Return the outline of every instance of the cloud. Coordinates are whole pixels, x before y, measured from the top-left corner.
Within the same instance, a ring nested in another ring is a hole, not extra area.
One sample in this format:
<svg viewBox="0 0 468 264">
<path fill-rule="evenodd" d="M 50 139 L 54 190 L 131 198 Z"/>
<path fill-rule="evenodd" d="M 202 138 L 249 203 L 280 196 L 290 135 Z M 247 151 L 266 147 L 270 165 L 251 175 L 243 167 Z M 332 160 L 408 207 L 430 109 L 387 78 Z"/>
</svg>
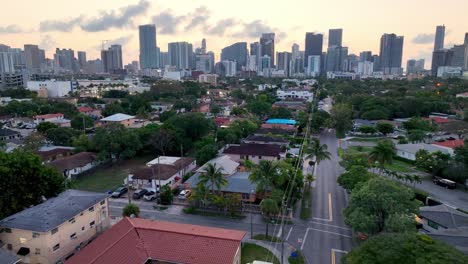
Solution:
<svg viewBox="0 0 468 264">
<path fill-rule="evenodd" d="M 9 25 L 2 27 L 1 25 L 0 28 L 0 34 L 4 33 L 9 34 L 20 33 L 25 32 L 19 26 L 15 25 L 11 24 L 13 25 Z"/>
<path fill-rule="evenodd" d="M 164 34 L 173 34 L 177 32 L 178 30 L 179 24 L 180 24 L 185 20 L 185 16 L 181 16 L 175 15 L 171 9 L 170 9 L 162 11 L 159 15 L 154 16 L 152 19 L 153 21 L 156 25 L 159 33 Z"/>
<path fill-rule="evenodd" d="M 226 32 L 227 30 L 232 28 L 236 26 L 238 23 L 238 21 L 236 19 L 232 18 L 226 18 L 228 19 L 223 19 L 218 21 L 215 26 L 211 27 L 212 28 L 207 29 L 205 33 L 209 35 L 219 36 L 223 36 Z"/>
<path fill-rule="evenodd" d="M 150 6 L 150 2 L 145 0 L 141 0 L 138 4 L 133 5 L 129 5 L 125 7 L 120 8 L 118 13 L 114 10 L 107 12 L 103 11 L 100 16 L 89 20 L 84 22 L 81 27 L 84 31 L 93 32 L 103 31 L 107 30 L 111 28 L 119 28 L 128 25 L 132 23 L 134 18 L 145 13 Z"/>
<path fill-rule="evenodd" d="M 417 35 L 412 39 L 412 43 L 417 44 L 428 44 L 433 42 L 435 38 L 435 34 L 431 33 L 432 34 L 429 34 L 422 33 Z"/>
<path fill-rule="evenodd" d="M 210 10 L 205 6 L 200 6 L 193 11 L 195 12 L 190 13 L 187 17 L 190 21 L 185 27 L 185 31 L 188 31 L 195 28 L 199 26 L 203 26 L 206 27 L 211 14 Z"/>
<path fill-rule="evenodd" d="M 259 20 L 255 20 L 251 22 L 243 23 L 241 26 L 241 31 L 239 31 L 233 34 L 233 37 L 240 38 L 256 38 L 260 37 L 262 33 L 268 33 L 272 32 L 276 34 L 275 35 L 276 42 L 278 42 L 282 39 L 286 38 L 287 34 L 286 33 L 281 31 L 277 28 L 272 27 L 264 23 L 263 21 Z"/>
<path fill-rule="evenodd" d="M 130 42 L 133 38 L 133 35 L 127 35 L 115 39 L 109 40 L 106 41 L 105 44 L 104 48 L 107 49 L 110 45 L 114 45 L 117 44 L 123 46 L 124 46 Z M 98 45 L 91 47 L 96 50 L 101 50 L 102 48 L 102 43 L 99 45 Z"/>
<path fill-rule="evenodd" d="M 54 38 L 49 35 L 44 35 L 40 37 L 39 47 L 47 51 L 52 49 L 56 47 L 57 45 L 57 43 Z"/>
<path fill-rule="evenodd" d="M 83 20 L 82 16 L 66 21 L 53 20 L 45 21 L 40 22 L 39 31 L 44 32 L 56 31 L 67 32 L 71 31 L 75 26 L 80 24 Z"/>
</svg>

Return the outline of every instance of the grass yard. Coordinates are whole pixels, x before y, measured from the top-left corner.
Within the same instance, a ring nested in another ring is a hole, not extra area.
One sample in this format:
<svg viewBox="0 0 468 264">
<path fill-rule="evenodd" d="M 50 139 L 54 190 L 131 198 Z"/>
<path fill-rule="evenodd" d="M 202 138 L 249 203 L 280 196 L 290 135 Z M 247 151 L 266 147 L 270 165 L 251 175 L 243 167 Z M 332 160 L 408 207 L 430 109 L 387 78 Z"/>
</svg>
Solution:
<svg viewBox="0 0 468 264">
<path fill-rule="evenodd" d="M 145 156 L 147 157 L 138 157 L 128 160 L 118 161 L 111 166 L 98 168 L 90 174 L 79 177 L 75 180 L 74 188 L 81 190 L 91 191 L 98 192 L 105 192 L 109 190 L 112 190 L 119 186 L 123 184 L 123 180 L 128 174 L 129 170 L 144 166 L 144 165 L 153 158 Z"/>
<path fill-rule="evenodd" d="M 274 242 L 281 242 L 282 240 L 282 239 L 275 236 L 274 237 L 270 236 L 267 237 L 265 234 L 256 234 L 258 235 L 254 235 L 253 239 L 257 240 L 261 240 L 271 242 L 271 241 Z"/>
<path fill-rule="evenodd" d="M 373 147 L 356 146 L 351 146 L 345 151 L 348 153 L 352 153 L 350 154 L 357 153 L 368 153 L 372 151 Z"/>
<path fill-rule="evenodd" d="M 249 243 L 243 243 L 242 247 L 241 256 L 241 264 L 244 264 L 251 263 L 256 260 L 260 261 L 264 261 L 271 262 L 275 264 L 279 264 L 280 263 L 276 256 L 267 249 L 257 245 Z"/>
<path fill-rule="evenodd" d="M 292 256 L 288 258 L 289 263 L 292 264 L 302 264 L 306 263 L 302 254 L 299 250 L 297 252 L 296 250 L 297 256 L 298 257 L 292 257 Z"/>
<path fill-rule="evenodd" d="M 399 160 L 393 160 L 392 164 L 388 164 L 384 167 L 387 169 L 397 172 L 406 173 L 410 172 L 414 172 L 413 165 L 409 163 Z"/>
<path fill-rule="evenodd" d="M 380 138 L 382 137 L 378 138 L 377 137 L 375 138 L 364 138 L 354 137 L 356 138 L 352 138 L 346 141 L 357 142 L 373 142 L 377 143 L 381 141 L 391 139 L 389 138 Z"/>
</svg>

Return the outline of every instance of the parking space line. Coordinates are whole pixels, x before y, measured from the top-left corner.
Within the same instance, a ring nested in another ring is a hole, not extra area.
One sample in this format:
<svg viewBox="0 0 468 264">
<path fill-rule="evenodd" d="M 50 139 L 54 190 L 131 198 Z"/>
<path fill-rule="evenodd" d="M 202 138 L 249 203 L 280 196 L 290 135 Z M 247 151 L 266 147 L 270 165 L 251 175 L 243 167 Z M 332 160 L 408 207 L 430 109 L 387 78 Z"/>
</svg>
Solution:
<svg viewBox="0 0 468 264">
<path fill-rule="evenodd" d="M 293 228 L 294 227 L 291 227 L 287 235 L 286 240 L 288 240 L 291 234 L 291 232 Z"/>
<path fill-rule="evenodd" d="M 345 237 L 350 238 L 352 238 L 352 236 L 348 235 L 335 232 L 331 232 L 331 231 L 324 230 L 313 228 L 307 228 L 307 231 L 311 230 L 327 233 L 336 235 Z"/>
<path fill-rule="evenodd" d="M 344 254 L 348 253 L 348 251 L 340 250 L 332 248 L 331 251 L 331 264 L 336 264 L 336 253 L 346 253 Z"/>
<path fill-rule="evenodd" d="M 309 230 L 309 228 L 307 228 L 305 235 L 302 242 L 301 249 L 302 250 L 303 250 L 307 237 Z"/>
</svg>

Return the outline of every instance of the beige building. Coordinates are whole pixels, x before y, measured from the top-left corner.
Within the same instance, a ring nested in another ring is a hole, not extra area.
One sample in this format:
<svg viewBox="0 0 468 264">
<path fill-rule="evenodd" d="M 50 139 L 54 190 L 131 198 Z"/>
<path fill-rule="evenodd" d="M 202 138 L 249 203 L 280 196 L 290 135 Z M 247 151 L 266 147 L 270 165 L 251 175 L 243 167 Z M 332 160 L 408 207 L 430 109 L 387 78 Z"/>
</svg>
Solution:
<svg viewBox="0 0 468 264">
<path fill-rule="evenodd" d="M 75 190 L 67 190 L 58 196 L 33 207 L 24 210 L 0 221 L 0 239 L 2 242 L 2 248 L 16 255 L 21 259 L 23 263 L 46 264 L 62 263 L 83 247 L 98 234 L 108 227 L 109 223 L 107 194 L 97 193 Z"/>
<path fill-rule="evenodd" d="M 104 118 L 100 120 L 101 122 L 101 124 L 105 125 L 109 124 L 118 123 L 126 127 L 130 127 L 134 125 L 135 123 L 135 116 L 131 116 L 124 114 L 118 113 Z"/>
</svg>

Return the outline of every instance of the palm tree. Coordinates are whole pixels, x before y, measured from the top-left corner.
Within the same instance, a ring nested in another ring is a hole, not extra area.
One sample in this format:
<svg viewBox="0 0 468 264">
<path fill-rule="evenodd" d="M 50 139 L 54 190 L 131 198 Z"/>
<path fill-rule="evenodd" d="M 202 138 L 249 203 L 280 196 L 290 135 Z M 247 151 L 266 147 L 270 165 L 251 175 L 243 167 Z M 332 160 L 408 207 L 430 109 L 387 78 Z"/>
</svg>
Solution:
<svg viewBox="0 0 468 264">
<path fill-rule="evenodd" d="M 305 175 L 305 179 L 307 183 L 307 185 L 310 189 L 311 186 L 311 184 L 315 179 L 315 178 L 313 174 L 309 173 L 310 174 Z"/>
<path fill-rule="evenodd" d="M 216 164 L 208 163 L 205 168 L 205 173 L 203 173 L 200 177 L 200 183 L 204 185 L 208 184 L 209 182 L 210 186 L 210 189 L 211 193 L 214 193 L 214 187 L 216 187 L 220 191 L 221 187 L 227 184 L 227 180 L 224 178 L 222 173 L 221 172 L 221 168 L 216 166 Z"/>
<path fill-rule="evenodd" d="M 268 239 L 268 226 L 272 216 L 275 215 L 277 215 L 279 212 L 279 208 L 277 202 L 272 199 L 264 199 L 260 204 L 262 213 L 267 216 L 266 227 L 266 236 Z"/>
<path fill-rule="evenodd" d="M 255 166 L 249 177 L 250 181 L 257 183 L 257 191 L 263 192 L 268 190 L 271 191 L 274 189 L 276 180 L 279 176 L 278 163 L 271 161 L 265 160 L 261 160 L 259 165 Z"/>
<path fill-rule="evenodd" d="M 372 164 L 373 163 L 377 162 L 381 173 L 384 169 L 386 164 L 392 164 L 394 155 L 396 151 L 395 147 L 391 141 L 387 140 L 383 141 L 380 141 L 372 150 L 369 155 L 369 160 Z"/>
<path fill-rule="evenodd" d="M 315 138 L 313 138 L 311 143 L 309 144 L 305 150 L 305 153 L 308 154 L 305 158 L 308 159 L 315 157 L 315 160 L 317 167 L 320 162 L 324 160 L 331 159 L 331 154 L 327 150 L 328 146 L 325 144 L 321 144 L 319 139 Z"/>
</svg>

